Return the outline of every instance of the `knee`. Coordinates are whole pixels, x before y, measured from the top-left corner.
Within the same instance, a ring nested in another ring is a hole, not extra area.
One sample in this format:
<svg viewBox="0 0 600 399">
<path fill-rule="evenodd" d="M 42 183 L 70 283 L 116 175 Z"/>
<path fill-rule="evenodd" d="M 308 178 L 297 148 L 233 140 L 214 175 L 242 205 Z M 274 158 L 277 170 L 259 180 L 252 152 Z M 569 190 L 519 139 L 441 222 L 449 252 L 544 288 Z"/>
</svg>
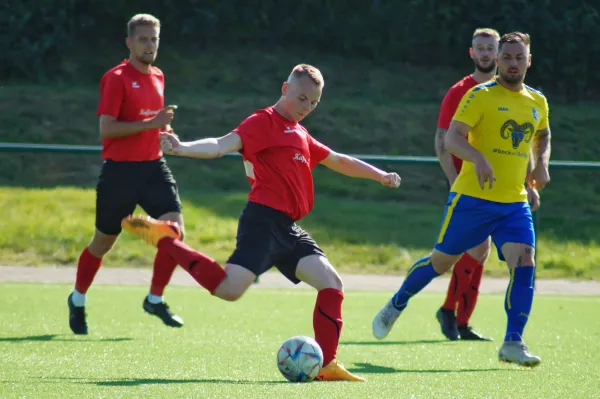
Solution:
<svg viewBox="0 0 600 399">
<path fill-rule="evenodd" d="M 445 273 L 452 268 L 453 264 L 455 263 L 459 256 L 449 255 L 445 254 L 434 250 L 430 256 L 430 260 L 433 267 L 436 272 L 441 275 Z"/>
<path fill-rule="evenodd" d="M 234 302 L 241 298 L 243 295 L 243 293 L 237 292 L 227 292 L 219 295 L 220 298 L 226 301 L 230 302 Z"/>
<path fill-rule="evenodd" d="M 535 249 L 532 247 L 526 247 L 523 251 L 519 259 L 520 261 L 517 262 L 517 266 L 535 266 Z"/>
<path fill-rule="evenodd" d="M 240 299 L 244 294 L 246 290 L 238 287 L 233 287 L 218 287 L 213 294 L 214 295 L 223 300 L 230 302 L 234 302 Z"/>
<path fill-rule="evenodd" d="M 344 287 L 343 282 L 341 278 L 337 272 L 333 267 L 328 267 L 322 277 L 320 282 L 319 282 L 313 286 L 319 291 L 323 289 L 334 289 L 338 290 L 342 292 L 344 291 Z"/>
<path fill-rule="evenodd" d="M 489 238 L 483 242 L 479 245 L 469 250 L 468 253 L 471 257 L 478 261 L 479 263 L 484 264 L 489 256 L 491 251 L 491 241 Z"/>
<path fill-rule="evenodd" d="M 342 292 L 344 292 L 344 285 L 342 280 L 338 273 L 334 271 L 330 277 L 329 279 L 329 283 L 330 287 L 327 288 L 332 288 Z"/>
<path fill-rule="evenodd" d="M 99 239 L 93 238 L 88 247 L 88 251 L 97 258 L 101 258 L 107 254 L 111 250 L 114 245 L 115 241 L 113 240 Z"/>
</svg>

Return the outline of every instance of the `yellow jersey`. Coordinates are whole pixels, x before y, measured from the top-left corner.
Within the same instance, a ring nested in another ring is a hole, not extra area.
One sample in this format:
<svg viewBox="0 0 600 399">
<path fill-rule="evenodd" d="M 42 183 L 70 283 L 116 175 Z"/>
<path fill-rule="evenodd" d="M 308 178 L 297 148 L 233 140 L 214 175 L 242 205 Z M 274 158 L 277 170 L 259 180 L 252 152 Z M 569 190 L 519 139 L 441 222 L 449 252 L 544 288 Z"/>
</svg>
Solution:
<svg viewBox="0 0 600 399">
<path fill-rule="evenodd" d="M 548 116 L 549 110 L 547 101 L 542 93 L 524 85 L 522 92 L 513 92 L 502 86 L 497 78 L 472 88 L 464 95 L 452 119 L 470 125 L 468 140 L 471 145 L 485 156 L 492 166 L 496 179 L 491 190 L 487 182 L 483 190 L 479 185 L 473 162 L 464 162 L 460 172 L 450 191 L 486 200 L 503 203 L 522 202 L 527 201 L 527 193 L 524 185 L 532 140 L 537 131 L 548 127 Z"/>
</svg>

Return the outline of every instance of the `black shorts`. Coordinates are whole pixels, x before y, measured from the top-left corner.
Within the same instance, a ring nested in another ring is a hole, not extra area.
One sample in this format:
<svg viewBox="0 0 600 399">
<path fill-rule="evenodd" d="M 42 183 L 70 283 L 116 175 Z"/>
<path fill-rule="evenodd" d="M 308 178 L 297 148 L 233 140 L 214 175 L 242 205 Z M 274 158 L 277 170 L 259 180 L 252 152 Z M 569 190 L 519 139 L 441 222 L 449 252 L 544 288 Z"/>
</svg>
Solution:
<svg viewBox="0 0 600 399">
<path fill-rule="evenodd" d="M 108 160 L 104 162 L 96 189 L 96 228 L 104 234 L 115 235 L 121 233 L 121 220 L 134 212 L 136 205 L 140 205 L 148 215 L 154 218 L 158 218 L 169 212 L 181 212 L 181 204 L 176 183 L 164 157 L 153 161 L 131 162 L 119 162 Z"/>
<path fill-rule="evenodd" d="M 319 248 L 316 242 L 287 215 L 275 209 L 249 201 L 243 210 L 239 221 L 236 242 L 236 248 L 227 263 L 238 265 L 247 269 L 255 274 L 260 275 L 274 266 L 287 278 L 296 285 L 301 281 L 296 276 L 296 268 L 300 259 L 310 255 L 316 255 L 325 256 L 324 252 Z"/>
</svg>

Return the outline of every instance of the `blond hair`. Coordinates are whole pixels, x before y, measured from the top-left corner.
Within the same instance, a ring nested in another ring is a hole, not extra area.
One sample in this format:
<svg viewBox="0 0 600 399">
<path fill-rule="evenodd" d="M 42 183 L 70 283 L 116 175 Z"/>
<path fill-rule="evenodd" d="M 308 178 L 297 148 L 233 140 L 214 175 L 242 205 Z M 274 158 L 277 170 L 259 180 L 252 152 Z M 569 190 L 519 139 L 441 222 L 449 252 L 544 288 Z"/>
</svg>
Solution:
<svg viewBox="0 0 600 399">
<path fill-rule="evenodd" d="M 472 39 L 473 40 L 478 37 L 491 37 L 497 40 L 500 40 L 500 35 L 498 31 L 494 29 L 490 28 L 479 28 L 475 30 L 473 34 Z"/>
<path fill-rule="evenodd" d="M 305 77 L 309 77 L 315 84 L 323 86 L 324 84 L 324 79 L 322 74 L 319 69 L 313 66 L 306 64 L 300 64 L 295 66 L 289 76 L 288 81 L 294 78 Z"/>
<path fill-rule="evenodd" d="M 149 14 L 136 14 L 128 21 L 127 26 L 127 31 L 128 37 L 132 37 L 135 30 L 138 26 L 147 26 L 151 27 L 160 28 L 160 23 L 159 19 Z"/>
</svg>

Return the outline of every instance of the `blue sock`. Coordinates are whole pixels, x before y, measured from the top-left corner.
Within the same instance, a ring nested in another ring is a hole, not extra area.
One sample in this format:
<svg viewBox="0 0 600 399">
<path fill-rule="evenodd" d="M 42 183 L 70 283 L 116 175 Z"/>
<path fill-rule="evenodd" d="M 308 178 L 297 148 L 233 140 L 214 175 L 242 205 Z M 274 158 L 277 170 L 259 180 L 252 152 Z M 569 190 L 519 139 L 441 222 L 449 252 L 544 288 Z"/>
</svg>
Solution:
<svg viewBox="0 0 600 399">
<path fill-rule="evenodd" d="M 519 266 L 510 270 L 510 280 L 505 299 L 505 310 L 507 314 L 507 325 L 505 341 L 522 341 L 522 335 L 532 307 L 534 292 L 533 284 L 534 266 Z"/>
<path fill-rule="evenodd" d="M 392 298 L 392 303 L 395 308 L 401 311 L 407 306 L 408 300 L 419 292 L 433 280 L 433 278 L 440 276 L 434 269 L 428 256 L 417 261 L 409 270 L 404 282 L 398 291 Z"/>
</svg>

